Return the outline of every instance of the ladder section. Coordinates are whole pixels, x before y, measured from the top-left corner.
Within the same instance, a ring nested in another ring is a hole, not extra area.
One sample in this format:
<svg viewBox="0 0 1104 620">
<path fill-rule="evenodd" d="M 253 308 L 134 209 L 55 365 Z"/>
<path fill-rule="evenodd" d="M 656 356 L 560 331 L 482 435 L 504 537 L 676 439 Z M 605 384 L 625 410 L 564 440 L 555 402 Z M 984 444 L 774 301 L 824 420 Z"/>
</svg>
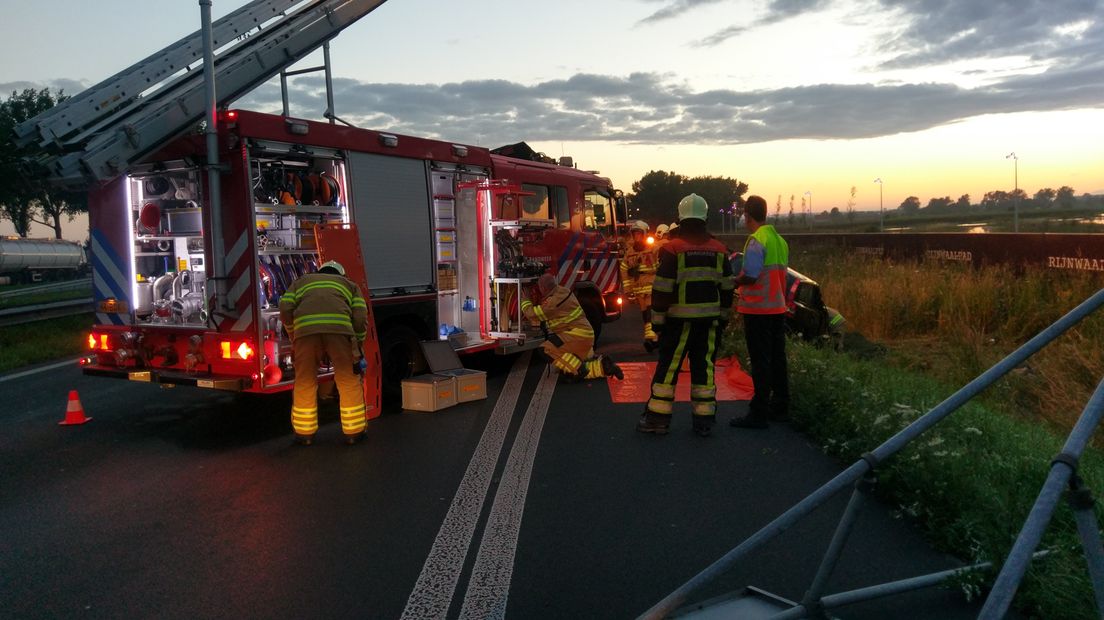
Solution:
<svg viewBox="0 0 1104 620">
<path fill-rule="evenodd" d="M 35 142 L 43 149 L 51 150 L 73 146 L 77 136 L 106 116 L 123 110 L 137 102 L 140 96 L 153 96 L 156 89 L 166 87 L 174 76 L 183 71 L 191 71 L 203 58 L 201 31 L 197 31 L 73 97 L 61 102 L 46 112 L 18 126 L 15 131 L 18 143 L 23 147 Z M 212 24 L 213 45 L 216 50 L 236 40 L 243 40 L 253 34 L 254 29 L 267 28 L 269 21 L 286 17 L 286 11 L 304 0 L 255 0 Z"/>
<path fill-rule="evenodd" d="M 96 108 L 104 98 L 77 96 L 79 102 L 60 112 L 74 118 L 95 119 L 79 129 L 66 133 L 61 154 L 49 154 L 39 159 L 47 178 L 59 185 L 79 187 L 116 177 L 153 150 L 203 119 L 206 113 L 205 89 L 202 70 L 192 70 L 166 81 L 156 90 L 114 107 L 107 116 L 100 115 Z M 229 48 L 219 51 L 215 59 L 215 77 L 218 88 L 218 106 L 223 107 L 310 54 L 344 29 L 382 4 L 386 0 L 312 0 L 301 4 L 294 13 L 278 16 L 256 33 L 244 29 L 249 21 L 284 4 L 273 0 L 258 0 L 242 9 L 255 9 L 261 13 L 247 11 L 222 25 L 223 36 L 238 29 L 247 34 Z M 25 136 L 39 135 L 39 140 L 51 141 L 59 129 L 48 121 L 59 113 L 47 114 L 42 118 L 37 117 L 21 128 Z M 143 62 L 104 83 L 97 89 L 101 94 L 112 95 L 112 84 L 132 83 L 131 78 L 142 71 Z M 183 59 L 189 52 L 178 41 L 165 56 Z M 167 70 L 168 64 L 155 53 L 153 63 L 159 71 Z M 47 128 L 47 137 L 41 135 L 40 121 Z"/>
</svg>

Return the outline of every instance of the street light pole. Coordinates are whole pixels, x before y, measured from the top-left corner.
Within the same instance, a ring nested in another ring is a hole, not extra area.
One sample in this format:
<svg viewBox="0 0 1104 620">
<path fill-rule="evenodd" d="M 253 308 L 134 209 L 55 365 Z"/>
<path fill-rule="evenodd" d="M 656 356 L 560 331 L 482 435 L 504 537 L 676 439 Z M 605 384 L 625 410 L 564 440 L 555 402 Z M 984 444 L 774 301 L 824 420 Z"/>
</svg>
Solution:
<svg viewBox="0 0 1104 620">
<path fill-rule="evenodd" d="M 879 185 L 879 195 L 880 217 L 880 232 L 884 232 L 884 212 L 883 191 L 884 185 L 882 179 L 879 177 L 873 181 Z"/>
<path fill-rule="evenodd" d="M 1014 151 L 1005 157 L 1014 161 L 1014 232 L 1018 233 L 1018 205 L 1019 201 L 1018 184 L 1018 157 Z"/>
<path fill-rule="evenodd" d="M 812 222 L 815 212 L 813 209 L 813 199 L 811 191 L 807 191 L 803 193 L 809 197 L 808 207 L 809 213 L 807 221 L 807 226 L 810 230 L 812 226 Z"/>
</svg>

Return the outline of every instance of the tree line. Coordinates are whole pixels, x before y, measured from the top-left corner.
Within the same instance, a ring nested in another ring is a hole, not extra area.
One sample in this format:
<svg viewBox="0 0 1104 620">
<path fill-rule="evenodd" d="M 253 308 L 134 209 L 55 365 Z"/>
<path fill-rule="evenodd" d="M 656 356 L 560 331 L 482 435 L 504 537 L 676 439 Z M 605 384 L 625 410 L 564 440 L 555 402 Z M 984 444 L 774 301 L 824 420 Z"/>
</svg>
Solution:
<svg viewBox="0 0 1104 620">
<path fill-rule="evenodd" d="M 707 224 L 711 228 L 722 228 L 722 218 L 742 214 L 746 194 L 748 190 L 748 184 L 729 177 L 713 176 L 687 177 L 674 172 L 652 170 L 632 184 L 632 191 L 628 196 L 629 220 L 644 220 L 651 226 L 677 221 L 677 204 L 686 194 L 695 193 L 705 198 L 710 207 Z"/>
<path fill-rule="evenodd" d="M 47 87 L 40 90 L 26 89 L 21 92 L 13 92 L 8 99 L 0 103 L 0 219 L 11 220 L 18 236 L 27 237 L 32 222 L 52 228 L 55 238 L 62 239 L 62 218 L 66 217 L 71 221 L 76 214 L 88 210 L 84 193 L 59 190 L 49 185 L 39 176 L 28 170 L 24 164 L 24 158 L 32 155 L 32 148 L 20 149 L 14 143 L 14 130 L 16 126 L 53 107 L 68 97 L 61 91 L 54 95 Z"/>
</svg>

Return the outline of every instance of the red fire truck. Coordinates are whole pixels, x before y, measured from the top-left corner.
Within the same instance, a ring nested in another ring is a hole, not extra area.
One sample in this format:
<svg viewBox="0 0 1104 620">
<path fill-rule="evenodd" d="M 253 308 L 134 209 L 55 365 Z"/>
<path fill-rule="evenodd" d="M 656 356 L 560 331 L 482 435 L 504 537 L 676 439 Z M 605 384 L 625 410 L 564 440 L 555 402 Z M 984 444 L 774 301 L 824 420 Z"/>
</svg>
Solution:
<svg viewBox="0 0 1104 620">
<path fill-rule="evenodd" d="M 185 136 L 173 141 L 122 176 L 90 192 L 90 217 L 97 324 L 87 340 L 92 354 L 85 360 L 85 374 L 255 392 L 283 391 L 292 387 L 290 343 L 279 321 L 278 298 L 294 279 L 319 267 L 319 246 L 328 228 L 354 224 L 376 325 L 385 392 L 421 367 L 418 341 L 448 337 L 461 352 L 495 349 L 504 353 L 537 345 L 541 336 L 525 326 L 518 314 L 519 300 L 538 275 L 549 270 L 574 291 L 595 324 L 620 316 L 618 253 L 613 239 L 620 197 L 608 179 L 570 167 L 498 155 L 477 147 L 244 111 L 224 111 L 218 141 L 228 168 L 221 177 L 223 243 L 211 240 L 204 179 L 194 161 L 204 150 L 201 136 Z M 216 310 L 209 267 L 214 251 L 225 256 L 229 312 Z"/>
<path fill-rule="evenodd" d="M 620 315 L 618 254 L 612 238 L 625 207 L 608 179 L 539 157 L 521 143 L 495 153 L 479 147 L 355 128 L 334 115 L 328 42 L 342 30 L 380 6 L 385 0 L 255 0 L 212 22 L 210 2 L 199 2 L 203 28 L 15 128 L 18 145 L 41 153 L 27 160 L 46 180 L 71 188 L 89 188 L 91 255 L 97 323 L 88 337 L 89 356 L 83 360 L 85 373 L 154 382 L 256 392 L 284 391 L 292 387 L 290 344 L 279 320 L 278 299 L 294 279 L 329 259 L 339 259 L 369 295 L 366 389 L 369 403 L 422 365 L 418 341 L 441 337 L 463 352 L 490 349 L 505 352 L 538 345 L 541 337 L 525 327 L 517 313 L 520 299 L 538 275 L 549 270 L 575 291 L 595 326 Z M 299 120 L 289 114 L 287 77 L 324 69 L 328 123 Z M 229 109 L 228 105 L 279 74 L 285 101 L 282 116 Z M 325 66 L 295 71 L 287 69 L 321 48 Z"/>
</svg>

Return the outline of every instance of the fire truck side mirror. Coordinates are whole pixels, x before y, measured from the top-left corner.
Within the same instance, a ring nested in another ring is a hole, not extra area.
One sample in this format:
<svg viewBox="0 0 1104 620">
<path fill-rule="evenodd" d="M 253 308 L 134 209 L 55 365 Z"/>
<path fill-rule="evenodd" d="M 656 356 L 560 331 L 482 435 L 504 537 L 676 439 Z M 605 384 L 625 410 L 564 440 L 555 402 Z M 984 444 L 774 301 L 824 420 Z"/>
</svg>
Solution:
<svg viewBox="0 0 1104 620">
<path fill-rule="evenodd" d="M 615 215 L 617 223 L 624 223 L 628 221 L 627 210 L 627 202 L 623 193 L 619 190 L 617 190 L 614 195 L 615 211 Z"/>
</svg>

